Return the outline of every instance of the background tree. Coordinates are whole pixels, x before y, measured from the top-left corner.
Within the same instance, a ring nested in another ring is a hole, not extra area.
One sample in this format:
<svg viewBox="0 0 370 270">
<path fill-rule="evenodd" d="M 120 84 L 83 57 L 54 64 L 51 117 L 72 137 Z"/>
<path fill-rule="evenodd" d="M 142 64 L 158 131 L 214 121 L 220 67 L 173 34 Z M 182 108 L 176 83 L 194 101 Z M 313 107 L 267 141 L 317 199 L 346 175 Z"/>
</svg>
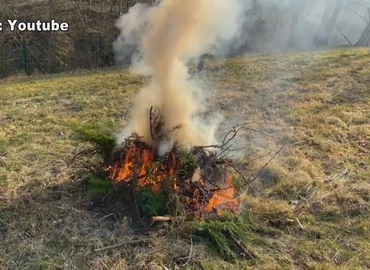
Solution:
<svg viewBox="0 0 370 270">
<path fill-rule="evenodd" d="M 316 36 L 315 36 L 313 44 L 317 46 L 324 45 L 328 45 L 330 36 L 332 33 L 343 7 L 344 1 L 346 0 L 337 0 L 333 4 L 331 0 L 326 0 L 326 3 L 324 12 L 322 17 L 320 26 Z"/>
</svg>

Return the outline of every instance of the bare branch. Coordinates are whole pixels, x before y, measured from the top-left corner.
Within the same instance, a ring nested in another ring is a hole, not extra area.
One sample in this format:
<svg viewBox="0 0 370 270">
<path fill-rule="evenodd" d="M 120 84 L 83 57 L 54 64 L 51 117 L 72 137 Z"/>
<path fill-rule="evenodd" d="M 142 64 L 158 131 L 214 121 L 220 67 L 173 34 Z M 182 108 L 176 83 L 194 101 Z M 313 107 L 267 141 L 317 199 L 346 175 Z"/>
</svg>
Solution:
<svg viewBox="0 0 370 270">
<path fill-rule="evenodd" d="M 189 262 L 192 256 L 193 250 L 193 242 L 191 234 L 190 237 L 190 246 L 191 244 L 189 254 L 187 258 L 187 260 L 183 265 L 182 263 L 182 267 L 186 266 Z"/>
<path fill-rule="evenodd" d="M 244 175 L 234 164 L 230 164 L 231 167 L 242 177 L 245 182 L 245 185 L 248 185 L 251 192 L 254 197 L 255 195 L 255 193 L 253 188 L 251 184 L 251 181 L 246 177 Z"/>
<path fill-rule="evenodd" d="M 251 260 L 255 260 L 255 258 L 247 249 L 243 243 L 243 242 L 237 239 L 233 236 L 231 235 L 232 240 L 234 241 L 236 245 L 240 248 L 245 258 Z"/>
<path fill-rule="evenodd" d="M 232 128 L 232 129 L 228 131 L 224 137 L 221 145 L 213 145 L 201 146 L 197 146 L 203 149 L 208 148 L 214 148 L 224 150 L 224 146 L 225 148 L 236 136 L 246 125 L 250 124 L 250 122 L 245 122 L 247 123 L 240 124 L 233 127 Z"/>
<path fill-rule="evenodd" d="M 344 8 L 360 18 L 361 19 L 367 22 L 369 21 L 367 18 L 358 12 L 348 7 L 346 7 Z"/>
<path fill-rule="evenodd" d="M 253 131 L 262 135 L 276 139 L 278 139 L 278 138 L 269 134 L 256 130 L 257 129 L 243 127 L 243 129 Z"/>
<path fill-rule="evenodd" d="M 161 115 L 161 112 L 159 108 L 155 106 L 151 106 L 150 109 L 149 115 L 150 121 L 150 133 L 153 140 L 155 141 L 160 137 L 161 133 L 164 123 L 164 121 Z"/>
<path fill-rule="evenodd" d="M 340 27 L 336 27 L 336 28 L 340 33 L 346 40 L 351 46 L 353 46 L 352 42 L 349 40 L 339 28 Z"/>
<path fill-rule="evenodd" d="M 271 151 L 267 153 L 256 158 L 252 159 L 249 160 L 244 163 L 247 164 L 248 164 L 257 160 L 262 159 L 262 158 L 267 156 L 271 154 Z"/>
<path fill-rule="evenodd" d="M 257 178 L 266 166 L 268 166 L 271 162 L 283 149 L 286 145 L 282 145 L 280 148 L 269 160 L 258 172 L 251 180 L 249 183 L 253 183 Z"/>
<path fill-rule="evenodd" d="M 168 130 L 164 130 L 165 122 L 160 109 L 159 108 L 155 106 L 151 106 L 149 112 L 150 132 L 151 137 L 153 141 L 157 141 L 163 138 L 165 138 L 168 142 L 170 139 L 170 134 L 174 132 L 182 127 L 180 124 L 173 127 Z"/>
<path fill-rule="evenodd" d="M 226 146 L 231 140 L 235 138 L 235 137 L 241 129 L 242 129 L 249 123 L 243 123 L 245 124 L 241 124 L 233 127 L 233 129 L 228 132 L 225 136 L 223 141 L 222 146 Z M 226 140 L 230 133 L 231 134 L 233 135 L 226 141 Z"/>
</svg>

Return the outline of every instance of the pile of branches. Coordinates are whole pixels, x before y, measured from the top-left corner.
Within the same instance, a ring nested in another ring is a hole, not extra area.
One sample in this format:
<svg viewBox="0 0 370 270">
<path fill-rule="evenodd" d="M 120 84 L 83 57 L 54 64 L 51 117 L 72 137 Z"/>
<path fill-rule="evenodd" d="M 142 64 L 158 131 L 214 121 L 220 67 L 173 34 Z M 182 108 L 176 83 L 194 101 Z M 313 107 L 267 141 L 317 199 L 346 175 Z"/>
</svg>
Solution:
<svg viewBox="0 0 370 270">
<path fill-rule="evenodd" d="M 193 147 L 189 150 L 176 143 L 170 151 L 161 156 L 157 155 L 159 144 L 165 140 L 171 140 L 172 133 L 181 129 L 181 124 L 169 129 L 165 129 L 165 120 L 159 108 L 151 106 L 149 115 L 150 133 L 153 141 L 153 145 L 146 144 L 138 134 L 134 134 L 125 140 L 123 147 L 116 150 L 109 161 L 108 167 L 110 172 L 109 179 L 132 186 L 137 190 L 145 190 L 148 197 L 147 186 L 154 186 L 157 194 L 147 202 L 151 205 L 156 205 L 152 199 L 159 199 L 158 194 L 164 195 L 168 199 L 170 193 L 175 193 L 181 195 L 186 213 L 191 213 L 197 216 L 203 216 L 210 213 L 210 201 L 218 196 L 228 198 L 225 207 L 236 212 L 242 204 L 240 198 L 246 194 L 255 194 L 253 184 L 262 170 L 266 167 L 282 148 L 264 165 L 255 176 L 247 176 L 243 173 L 251 162 L 257 159 L 244 161 L 230 158 L 232 151 L 243 150 L 233 148 L 233 141 L 241 131 L 246 130 L 248 123 L 237 125 L 227 132 L 220 144 Z M 151 209 L 149 215 L 153 216 L 159 214 L 172 214 L 167 207 L 167 211 Z M 213 213 L 219 214 L 219 209 L 214 209 Z M 131 163 L 130 168 L 124 163 Z M 143 163 L 149 160 L 149 164 Z M 231 207 L 228 203 L 234 203 Z M 235 194 L 235 201 L 232 200 Z"/>
<path fill-rule="evenodd" d="M 171 140 L 173 133 L 181 130 L 181 124 L 165 130 L 165 120 L 159 108 L 151 107 L 149 113 L 151 139 L 156 143 L 148 145 L 138 134 L 133 134 L 119 147 L 114 150 L 107 162 L 106 167 L 109 172 L 109 178 L 119 183 L 114 190 L 118 196 L 111 195 L 113 199 L 125 204 L 126 215 L 140 222 L 146 233 L 152 232 L 154 228 L 169 228 L 177 238 L 180 234 L 187 237 L 198 237 L 204 239 L 226 259 L 230 260 L 240 257 L 250 260 L 255 260 L 257 256 L 248 250 L 247 243 L 254 225 L 250 219 L 248 211 L 242 211 L 236 215 L 232 213 L 242 209 L 244 199 L 246 194 L 255 195 L 255 182 L 261 172 L 283 148 L 283 146 L 264 164 L 256 174 L 246 173 L 247 169 L 253 161 L 266 157 L 269 153 L 249 160 L 237 159 L 232 158 L 233 152 L 242 150 L 242 148 L 235 149 L 234 143 L 240 132 L 247 131 L 260 132 L 248 127 L 249 123 L 244 123 L 233 127 L 225 134 L 220 144 L 197 146 L 188 149 L 175 143 L 172 149 L 163 155 L 158 155 L 157 148 L 159 143 L 164 140 Z M 234 190 L 230 201 L 241 199 L 239 209 L 235 209 L 234 205 L 220 216 L 217 211 L 208 211 L 207 207 L 211 200 L 217 199 L 217 194 L 228 195 L 230 188 Z M 120 247 L 129 243 L 120 243 L 115 245 L 105 247 L 96 251 Z M 188 264 L 192 259 L 193 245 L 191 250 L 183 265 Z M 154 192 L 149 185 L 145 185 L 147 180 L 151 180 L 150 184 L 157 188 Z M 232 176 L 232 182 L 227 180 Z M 142 166 L 150 163 L 149 167 Z"/>
</svg>

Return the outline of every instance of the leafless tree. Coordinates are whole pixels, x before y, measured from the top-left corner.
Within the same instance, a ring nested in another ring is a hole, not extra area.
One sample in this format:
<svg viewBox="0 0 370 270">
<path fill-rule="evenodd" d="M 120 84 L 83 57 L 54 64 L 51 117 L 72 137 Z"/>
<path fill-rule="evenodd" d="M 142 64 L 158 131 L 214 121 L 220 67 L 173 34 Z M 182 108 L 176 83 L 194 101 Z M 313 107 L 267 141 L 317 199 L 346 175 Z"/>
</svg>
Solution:
<svg viewBox="0 0 370 270">
<path fill-rule="evenodd" d="M 343 7 L 344 1 L 345 0 L 336 0 L 336 2 L 334 6 L 334 9 L 332 9 L 332 5 L 330 0 L 326 0 L 325 10 L 322 17 L 319 29 L 314 39 L 313 45 L 328 45 L 329 41 L 329 38 L 335 26 L 341 11 Z"/>
</svg>

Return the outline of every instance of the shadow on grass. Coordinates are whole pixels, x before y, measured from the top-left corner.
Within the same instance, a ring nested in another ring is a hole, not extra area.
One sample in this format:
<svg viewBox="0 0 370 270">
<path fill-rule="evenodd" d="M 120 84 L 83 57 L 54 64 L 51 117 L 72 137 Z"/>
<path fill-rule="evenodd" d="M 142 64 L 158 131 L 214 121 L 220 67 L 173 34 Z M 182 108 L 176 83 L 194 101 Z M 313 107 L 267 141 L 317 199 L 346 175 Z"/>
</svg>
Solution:
<svg viewBox="0 0 370 270">
<path fill-rule="evenodd" d="M 4 196 L 0 196 L 0 251 L 2 255 L 0 259 L 0 265 L 6 269 L 104 269 L 110 268 L 125 269 L 144 269 L 147 264 L 158 267 L 162 267 L 164 262 L 170 263 L 177 257 L 184 257 L 188 253 L 189 247 L 188 240 L 180 236 L 171 239 L 176 247 L 165 244 L 169 240 L 164 237 L 170 230 L 164 224 L 148 229 L 141 225 L 142 222 L 148 224 L 147 220 L 138 219 L 137 211 L 132 189 L 121 187 L 114 187 L 111 182 L 105 180 L 104 170 L 94 168 L 89 171 L 85 169 L 78 169 L 70 175 L 70 181 L 47 186 L 38 181 L 30 181 L 19 188 L 12 199 Z M 163 248 L 166 252 L 162 256 Z"/>
<path fill-rule="evenodd" d="M 52 177 L 51 181 L 56 182 L 61 178 L 66 180 L 60 183 L 49 185 L 37 180 L 26 181 L 24 185 L 18 188 L 14 194 L 0 194 L 0 257 L 0 265 L 6 269 L 99 269 L 107 266 L 125 269 L 138 269 L 147 262 L 151 262 L 156 265 L 161 265 L 161 258 L 158 254 L 161 244 L 159 233 L 151 235 L 154 239 L 152 244 L 141 240 L 149 234 L 140 226 L 135 214 L 133 194 L 129 189 L 114 187 L 112 183 L 106 180 L 104 165 L 106 159 L 114 146 L 114 138 L 110 136 L 103 136 L 100 129 L 90 125 L 86 128 L 78 127 L 76 135 L 80 140 L 88 142 L 93 146 L 63 161 L 66 165 L 62 169 L 58 169 Z M 134 239 L 139 240 L 137 244 L 108 249 L 100 252 L 99 248 L 132 241 Z"/>
</svg>

